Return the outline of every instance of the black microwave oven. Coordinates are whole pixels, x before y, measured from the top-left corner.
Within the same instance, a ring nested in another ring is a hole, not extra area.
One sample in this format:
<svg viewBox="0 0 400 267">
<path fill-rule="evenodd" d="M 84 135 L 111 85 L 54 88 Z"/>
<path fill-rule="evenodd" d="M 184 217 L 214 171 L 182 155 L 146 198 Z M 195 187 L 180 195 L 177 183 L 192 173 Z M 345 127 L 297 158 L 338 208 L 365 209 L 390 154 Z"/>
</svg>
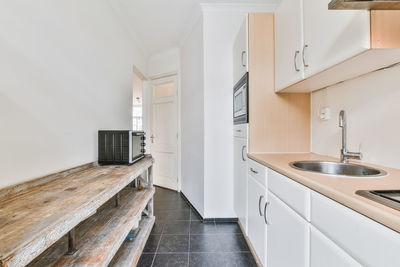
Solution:
<svg viewBox="0 0 400 267">
<path fill-rule="evenodd" d="M 98 133 L 98 162 L 100 165 L 115 164 L 120 164 L 129 165 L 134 163 L 143 158 L 145 154 L 145 132 L 141 131 L 121 130 L 122 131 L 112 130 L 100 130 Z"/>
</svg>

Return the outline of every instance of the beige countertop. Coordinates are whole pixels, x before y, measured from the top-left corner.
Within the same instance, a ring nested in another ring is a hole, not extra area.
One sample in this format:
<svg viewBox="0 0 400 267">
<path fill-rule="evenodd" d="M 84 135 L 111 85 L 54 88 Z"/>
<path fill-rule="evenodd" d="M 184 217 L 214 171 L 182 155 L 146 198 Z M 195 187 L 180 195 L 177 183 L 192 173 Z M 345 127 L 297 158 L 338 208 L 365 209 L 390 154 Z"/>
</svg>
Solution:
<svg viewBox="0 0 400 267">
<path fill-rule="evenodd" d="M 394 209 L 378 203 L 358 195 L 355 192 L 359 190 L 389 190 L 400 189 L 400 170 L 364 163 L 363 165 L 371 166 L 385 170 L 389 175 L 379 178 L 347 178 L 340 176 L 336 176 L 313 173 L 295 169 L 289 166 L 290 162 L 302 160 L 314 160 L 339 161 L 335 158 L 311 153 L 292 153 L 278 154 L 267 153 L 263 154 L 248 154 L 249 158 L 282 174 L 354 210 L 394 230 L 400 233 L 400 211 Z M 355 161 L 353 163 L 360 163 Z"/>
</svg>

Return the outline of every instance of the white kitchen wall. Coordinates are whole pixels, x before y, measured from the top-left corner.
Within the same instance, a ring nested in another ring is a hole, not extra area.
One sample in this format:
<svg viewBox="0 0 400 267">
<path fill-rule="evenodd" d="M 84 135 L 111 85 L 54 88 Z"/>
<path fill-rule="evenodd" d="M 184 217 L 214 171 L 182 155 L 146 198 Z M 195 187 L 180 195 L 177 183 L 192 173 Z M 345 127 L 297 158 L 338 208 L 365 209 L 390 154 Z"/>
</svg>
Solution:
<svg viewBox="0 0 400 267">
<path fill-rule="evenodd" d="M 181 171 L 182 175 L 181 186 L 181 190 L 202 216 L 204 216 L 204 93 L 203 38 L 203 19 L 199 18 L 193 29 L 187 36 L 181 47 L 181 129 L 181 140 L 182 144 L 181 153 L 182 157 Z"/>
<path fill-rule="evenodd" d="M 148 76 L 150 77 L 154 77 L 161 76 L 167 74 L 174 73 L 178 73 L 180 69 L 180 52 L 179 48 L 173 48 L 168 50 L 157 54 L 150 57 L 148 64 Z"/>
<path fill-rule="evenodd" d="M 348 147 L 350 151 L 358 151 L 360 144 L 364 156 L 363 161 L 367 162 L 400 169 L 400 89 L 400 66 L 372 73 L 361 77 L 338 84 L 329 88 L 312 93 L 312 152 L 339 157 L 341 144 L 341 128 L 338 127 L 338 118 L 340 110 L 344 109 L 347 113 L 348 123 Z M 318 112 L 319 108 L 325 106 L 329 106 L 331 110 L 331 119 L 327 121 L 323 121 L 318 118 Z"/>
<path fill-rule="evenodd" d="M 207 11 L 203 13 L 204 19 L 204 155 L 205 211 L 205 218 L 229 218 L 236 217 L 233 207 L 233 115 L 232 117 L 233 105 L 232 97 L 233 89 L 233 44 L 241 24 L 245 17 L 245 11 L 229 12 Z"/>
<path fill-rule="evenodd" d="M 54 172 L 97 160 L 97 130 L 102 129 L 131 129 L 132 83 L 132 72 L 134 64 L 142 71 L 146 70 L 147 59 L 131 38 L 107 0 L 89 0 L 85 1 L 71 0 L 54 1 L 44 0 L 17 0 L 13 1 L 2 1 L 0 12 L 0 128 L 0 188 Z"/>
</svg>

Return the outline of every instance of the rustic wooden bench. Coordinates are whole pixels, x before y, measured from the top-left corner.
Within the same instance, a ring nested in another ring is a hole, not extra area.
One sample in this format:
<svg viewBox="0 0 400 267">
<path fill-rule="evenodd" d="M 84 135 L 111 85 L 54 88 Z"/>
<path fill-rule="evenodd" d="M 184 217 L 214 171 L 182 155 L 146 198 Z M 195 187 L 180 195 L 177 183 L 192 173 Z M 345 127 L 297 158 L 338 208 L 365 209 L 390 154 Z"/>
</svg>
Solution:
<svg viewBox="0 0 400 267">
<path fill-rule="evenodd" d="M 110 264 L 117 266 L 135 266 L 154 223 L 153 208 L 153 197 L 154 193 L 152 173 L 153 158 L 147 157 L 130 166 L 99 166 L 95 164 L 89 164 L 22 184 L 0 190 L 0 266 L 46 266 L 50 265 L 65 266 L 106 266 Z M 131 242 L 125 239 L 132 229 L 138 227 L 135 236 Z M 135 185 L 140 184 L 144 186 L 144 190 L 139 190 Z M 145 173 L 145 178 L 137 179 Z"/>
</svg>

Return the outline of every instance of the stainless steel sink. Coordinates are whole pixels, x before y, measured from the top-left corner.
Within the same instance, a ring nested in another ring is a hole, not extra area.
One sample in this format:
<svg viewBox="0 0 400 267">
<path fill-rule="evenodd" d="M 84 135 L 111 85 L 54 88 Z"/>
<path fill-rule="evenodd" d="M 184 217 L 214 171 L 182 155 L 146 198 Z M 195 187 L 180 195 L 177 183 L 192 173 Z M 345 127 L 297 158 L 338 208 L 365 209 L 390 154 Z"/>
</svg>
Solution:
<svg viewBox="0 0 400 267">
<path fill-rule="evenodd" d="M 345 163 L 324 161 L 299 161 L 290 163 L 291 168 L 292 167 L 300 170 L 318 173 L 330 175 L 342 176 L 357 177 L 361 178 L 372 177 L 378 177 L 385 176 L 387 173 L 383 170 L 361 165 L 349 163 Z"/>
</svg>

